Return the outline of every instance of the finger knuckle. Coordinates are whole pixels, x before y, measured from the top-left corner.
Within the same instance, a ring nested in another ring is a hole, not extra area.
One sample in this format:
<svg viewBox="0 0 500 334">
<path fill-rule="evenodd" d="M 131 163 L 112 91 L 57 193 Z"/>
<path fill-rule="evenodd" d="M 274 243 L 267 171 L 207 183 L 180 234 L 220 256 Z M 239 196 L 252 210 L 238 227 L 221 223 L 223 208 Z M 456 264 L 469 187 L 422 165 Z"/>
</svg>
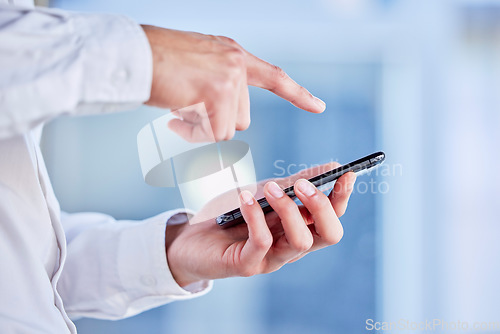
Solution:
<svg viewBox="0 0 500 334">
<path fill-rule="evenodd" d="M 235 133 L 235 129 L 233 128 L 231 128 L 224 138 L 223 140 L 230 140 L 234 137 Z"/>
<path fill-rule="evenodd" d="M 289 98 L 289 102 L 293 105 L 296 105 L 298 100 L 296 100 L 298 99 L 294 97 L 290 99 Z"/>
<path fill-rule="evenodd" d="M 236 128 L 240 131 L 244 131 L 248 129 L 250 125 L 250 120 L 244 122 L 242 122 L 238 124 L 238 128 Z"/>
<path fill-rule="evenodd" d="M 210 129 L 207 129 L 207 131 L 211 131 L 213 133 L 211 133 L 215 141 L 219 141 L 223 140 L 226 136 L 226 130 L 224 126 L 224 124 L 219 124 L 218 120 L 217 120 L 213 118 L 210 121 Z"/>
<path fill-rule="evenodd" d="M 300 86 L 299 90 L 299 94 L 303 96 L 303 97 L 312 98 L 313 98 L 313 96 L 307 89 L 302 86 Z"/>
<path fill-rule="evenodd" d="M 235 46 L 239 46 L 239 44 L 233 39 L 229 37 L 225 36 L 217 36 L 217 40 L 218 39 L 223 42 L 230 45 Z"/>
<path fill-rule="evenodd" d="M 193 144 L 197 142 L 196 139 L 197 138 L 195 138 L 191 135 L 184 135 L 182 136 L 188 143 L 192 143 Z"/>
<path fill-rule="evenodd" d="M 290 221 L 288 220 L 294 220 L 296 216 L 297 212 L 297 205 L 286 195 L 280 198 L 273 198 L 268 200 L 273 208 L 282 220 Z"/>
<path fill-rule="evenodd" d="M 235 73 L 235 74 L 239 74 L 243 73 L 243 69 L 245 68 L 245 57 L 244 53 L 240 48 L 234 47 L 229 47 L 225 53 L 226 60 L 228 69 Z"/>
<path fill-rule="evenodd" d="M 339 231 L 336 231 L 328 234 L 322 237 L 325 243 L 326 243 L 329 245 L 334 245 L 339 243 L 343 237 L 344 232 L 342 227 Z"/>
<path fill-rule="evenodd" d="M 216 98 L 222 98 L 227 97 L 231 95 L 236 91 L 237 87 L 237 82 L 231 79 L 232 78 L 228 75 L 224 76 L 222 76 L 217 79 L 214 80 L 211 85 L 212 89 L 213 97 Z"/>
<path fill-rule="evenodd" d="M 275 65 L 272 65 L 272 83 L 269 89 L 271 92 L 275 92 L 282 84 L 288 77 L 288 76 L 285 71 L 281 68 Z"/>
<path fill-rule="evenodd" d="M 272 263 L 274 264 L 269 263 L 266 265 L 264 267 L 261 271 L 261 273 L 266 274 L 268 274 L 276 271 L 282 268 L 286 263 L 284 261 L 281 263 Z"/>
<path fill-rule="evenodd" d="M 274 65 L 273 66 L 273 70 L 275 77 L 278 80 L 276 81 L 281 81 L 287 78 L 288 76 L 284 70 L 278 66 Z"/>
<path fill-rule="evenodd" d="M 346 208 L 341 208 L 336 210 L 336 214 L 338 218 L 342 217 L 345 213 L 346 212 Z"/>
<path fill-rule="evenodd" d="M 270 235 L 263 235 L 261 236 L 255 240 L 255 245 L 258 249 L 262 250 L 266 250 L 270 248 L 272 246 L 273 240 L 272 236 Z"/>
<path fill-rule="evenodd" d="M 310 201 L 309 206 L 313 211 L 319 211 L 332 210 L 332 206 L 331 203 L 326 195 L 320 192 L 318 192 L 315 196 L 311 197 Z"/>
<path fill-rule="evenodd" d="M 248 277 L 256 275 L 257 273 L 254 267 L 252 266 L 246 265 L 242 265 L 238 270 L 238 275 L 244 277 Z"/>
<path fill-rule="evenodd" d="M 291 245 L 294 250 L 298 252 L 304 252 L 310 249 L 313 243 L 313 241 L 312 237 L 307 237 L 303 236 L 305 237 L 299 238 L 291 242 Z"/>
<path fill-rule="evenodd" d="M 220 127 L 217 127 L 213 129 L 213 136 L 215 141 L 221 141 L 225 140 L 226 136 L 225 130 L 224 129 Z"/>
<path fill-rule="evenodd" d="M 242 131 L 243 131 L 249 128 L 251 122 L 250 119 L 249 115 L 246 115 L 239 117 L 237 124 L 237 130 Z"/>
</svg>

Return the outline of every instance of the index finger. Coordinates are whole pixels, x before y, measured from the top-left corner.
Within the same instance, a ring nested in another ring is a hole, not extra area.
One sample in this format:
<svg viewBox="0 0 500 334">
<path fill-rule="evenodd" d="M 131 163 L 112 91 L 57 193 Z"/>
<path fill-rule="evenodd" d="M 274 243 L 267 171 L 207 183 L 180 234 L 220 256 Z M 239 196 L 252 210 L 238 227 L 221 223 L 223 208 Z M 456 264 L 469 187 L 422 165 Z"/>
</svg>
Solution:
<svg viewBox="0 0 500 334">
<path fill-rule="evenodd" d="M 326 104 L 321 100 L 313 95 L 306 89 L 298 84 L 285 73 L 282 69 L 263 60 L 247 52 L 246 53 L 246 60 L 248 84 L 268 90 L 288 101 L 298 108 L 315 113 L 322 113 L 326 108 Z"/>
</svg>

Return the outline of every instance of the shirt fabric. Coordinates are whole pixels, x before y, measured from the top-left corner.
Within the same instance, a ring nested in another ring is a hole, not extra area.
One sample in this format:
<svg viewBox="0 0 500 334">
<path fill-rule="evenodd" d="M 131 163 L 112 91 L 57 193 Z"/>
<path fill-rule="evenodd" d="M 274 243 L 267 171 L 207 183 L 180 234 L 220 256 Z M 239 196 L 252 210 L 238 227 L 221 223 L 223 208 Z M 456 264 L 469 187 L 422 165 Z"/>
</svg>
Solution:
<svg viewBox="0 0 500 334">
<path fill-rule="evenodd" d="M 97 14 L 83 14 L 34 7 L 30 0 L 0 0 L 0 333 L 77 333 L 69 317 L 92 317 L 104 319 L 120 319 L 172 301 L 192 298 L 208 292 L 212 285 L 211 281 L 198 282 L 183 289 L 175 281 L 168 267 L 165 249 L 165 230 L 167 221 L 176 219 L 183 210 L 170 211 L 143 221 L 118 221 L 107 215 L 96 213 L 62 214 L 51 186 L 39 146 L 41 129 L 44 122 L 62 114 L 76 115 L 114 112 L 137 107 L 149 98 L 152 78 L 152 55 L 146 36 L 139 25 L 124 16 Z"/>
</svg>

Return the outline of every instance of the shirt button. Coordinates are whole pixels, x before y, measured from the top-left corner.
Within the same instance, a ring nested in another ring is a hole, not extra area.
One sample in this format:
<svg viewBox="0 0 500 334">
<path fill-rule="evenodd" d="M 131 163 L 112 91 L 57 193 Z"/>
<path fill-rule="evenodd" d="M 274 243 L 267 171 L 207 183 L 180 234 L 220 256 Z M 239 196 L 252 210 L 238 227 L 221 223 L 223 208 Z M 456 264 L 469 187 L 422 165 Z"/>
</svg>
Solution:
<svg viewBox="0 0 500 334">
<path fill-rule="evenodd" d="M 148 275 L 142 275 L 140 279 L 143 285 L 151 287 L 156 286 L 157 282 L 156 278 L 152 276 Z"/>
<path fill-rule="evenodd" d="M 123 69 L 121 69 L 114 72 L 112 78 L 112 83 L 115 85 L 120 85 L 126 80 L 127 80 L 129 75 L 127 70 Z"/>
</svg>

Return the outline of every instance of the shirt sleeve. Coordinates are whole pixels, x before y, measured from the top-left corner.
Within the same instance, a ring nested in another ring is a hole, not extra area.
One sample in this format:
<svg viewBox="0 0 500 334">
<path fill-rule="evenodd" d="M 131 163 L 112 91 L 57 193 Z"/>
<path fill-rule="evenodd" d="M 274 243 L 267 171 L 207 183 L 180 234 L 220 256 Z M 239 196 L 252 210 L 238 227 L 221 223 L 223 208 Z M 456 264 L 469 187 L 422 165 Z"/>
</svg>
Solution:
<svg viewBox="0 0 500 334">
<path fill-rule="evenodd" d="M 24 133 L 45 121 L 62 114 L 91 114 L 111 112 L 135 108 L 149 99 L 152 80 L 152 54 L 147 38 L 142 28 L 129 18 L 119 15 L 74 13 L 55 9 L 14 7 L 0 4 L 0 139 Z"/>
<path fill-rule="evenodd" d="M 96 213 L 85 213 L 69 214 L 63 213 L 61 217 L 67 240 L 67 258 L 58 285 L 58 290 L 63 300 L 65 309 L 71 318 L 88 317 L 106 319 L 119 319 L 135 315 L 144 311 L 173 301 L 194 298 L 206 293 L 212 288 L 212 281 L 201 281 L 182 288 L 176 282 L 169 269 L 165 249 L 165 232 L 167 221 L 173 224 L 183 210 L 173 210 L 143 221 L 117 221 L 107 215 Z"/>
</svg>

